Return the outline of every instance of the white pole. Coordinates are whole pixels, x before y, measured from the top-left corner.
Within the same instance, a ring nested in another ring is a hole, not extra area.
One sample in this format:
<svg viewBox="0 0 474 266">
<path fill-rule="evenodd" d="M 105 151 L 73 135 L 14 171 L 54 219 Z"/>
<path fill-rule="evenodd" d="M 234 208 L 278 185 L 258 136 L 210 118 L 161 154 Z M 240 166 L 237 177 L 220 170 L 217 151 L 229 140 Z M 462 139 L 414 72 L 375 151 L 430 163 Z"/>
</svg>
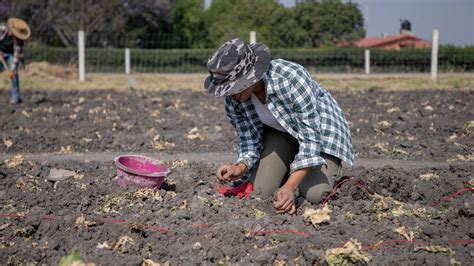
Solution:
<svg viewBox="0 0 474 266">
<path fill-rule="evenodd" d="M 256 42 L 256 32 L 254 31 L 250 31 L 250 44 L 255 44 Z"/>
<path fill-rule="evenodd" d="M 439 31 L 438 29 L 434 29 L 433 32 L 432 46 L 431 65 L 431 76 L 432 80 L 437 80 L 438 64 L 438 55 L 439 35 Z"/>
<path fill-rule="evenodd" d="M 83 32 L 82 30 L 78 32 L 78 41 L 79 61 L 79 81 L 82 82 L 85 80 L 85 37 L 84 30 Z"/>
<path fill-rule="evenodd" d="M 125 74 L 130 74 L 130 50 L 131 49 L 127 48 L 125 50 Z"/>
<path fill-rule="evenodd" d="M 366 74 L 370 74 L 370 51 L 369 49 L 365 49 L 365 72 Z"/>
</svg>

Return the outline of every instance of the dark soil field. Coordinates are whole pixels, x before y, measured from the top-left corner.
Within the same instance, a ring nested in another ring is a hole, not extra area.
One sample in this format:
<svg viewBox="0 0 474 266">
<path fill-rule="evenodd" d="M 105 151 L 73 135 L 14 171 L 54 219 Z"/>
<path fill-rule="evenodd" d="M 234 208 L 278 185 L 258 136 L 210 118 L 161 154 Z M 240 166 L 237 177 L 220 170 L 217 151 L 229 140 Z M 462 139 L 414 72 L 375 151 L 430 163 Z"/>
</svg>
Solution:
<svg viewBox="0 0 474 266">
<path fill-rule="evenodd" d="M 474 119 L 474 90 L 423 90 L 392 92 L 381 90 L 335 90 L 331 92 L 342 107 L 350 124 L 356 155 L 356 167 L 343 169 L 344 180 L 323 205 L 312 205 L 299 198 L 297 216 L 277 215 L 272 207 L 272 200 L 253 192 L 250 198 L 224 197 L 217 193 L 214 171 L 221 162 L 232 162 L 235 158 L 235 133 L 227 121 L 221 100 L 214 100 L 203 93 L 187 90 L 148 91 L 140 90 L 117 91 L 113 90 L 79 91 L 55 90 L 33 90 L 24 92 L 25 102 L 20 105 L 0 104 L 0 262 L 7 265 L 28 264 L 65 265 L 81 257 L 82 262 L 96 265 L 219 264 L 271 264 L 280 265 L 345 264 L 453 264 L 470 265 L 474 259 L 474 137 L 464 130 L 465 123 Z M 119 154 L 144 154 L 165 161 L 172 170 L 160 190 L 142 190 L 130 187 L 123 189 L 118 186 L 113 158 Z M 55 168 L 74 171 L 76 175 L 57 181 L 48 180 L 50 171 Z M 303 214 L 312 209 L 327 221 L 310 221 Z M 2 91 L 2 99 L 8 99 L 6 91 Z"/>
</svg>

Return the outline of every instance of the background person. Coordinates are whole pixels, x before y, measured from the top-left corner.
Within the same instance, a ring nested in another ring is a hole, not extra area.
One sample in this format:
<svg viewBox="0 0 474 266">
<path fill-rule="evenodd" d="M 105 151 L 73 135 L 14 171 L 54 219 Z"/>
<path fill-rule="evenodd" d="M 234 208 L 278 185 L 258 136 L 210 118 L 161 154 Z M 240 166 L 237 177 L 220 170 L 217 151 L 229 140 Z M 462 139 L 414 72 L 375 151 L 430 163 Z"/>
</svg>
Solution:
<svg viewBox="0 0 474 266">
<path fill-rule="evenodd" d="M 24 41 L 30 37 L 30 29 L 26 22 L 18 18 L 12 18 L 7 19 L 7 23 L 0 24 L 0 57 L 1 61 L 0 66 L 0 72 L 8 71 L 8 75 L 12 82 L 12 87 L 10 101 L 12 103 L 19 103 L 22 101 L 20 93 L 20 86 L 18 70 L 20 61 L 23 57 L 23 49 Z"/>
<path fill-rule="evenodd" d="M 287 213 L 292 214 L 296 212 L 295 195 L 299 194 L 312 203 L 320 203 L 329 192 L 340 175 L 342 160 L 353 166 L 354 158 L 350 130 L 342 112 L 332 95 L 312 78 L 306 69 L 295 63 L 281 59 L 271 60 L 268 47 L 263 44 L 246 44 L 242 39 L 234 39 L 225 43 L 208 59 L 207 66 L 210 74 L 205 81 L 204 86 L 210 94 L 216 97 L 225 97 L 225 109 L 230 122 L 236 129 L 238 137 L 238 158 L 235 164 L 225 164 L 219 167 L 216 174 L 220 181 L 229 181 L 245 177 L 249 178 L 256 190 L 270 196 L 276 191 L 276 200 L 273 205 L 278 213 Z"/>
</svg>

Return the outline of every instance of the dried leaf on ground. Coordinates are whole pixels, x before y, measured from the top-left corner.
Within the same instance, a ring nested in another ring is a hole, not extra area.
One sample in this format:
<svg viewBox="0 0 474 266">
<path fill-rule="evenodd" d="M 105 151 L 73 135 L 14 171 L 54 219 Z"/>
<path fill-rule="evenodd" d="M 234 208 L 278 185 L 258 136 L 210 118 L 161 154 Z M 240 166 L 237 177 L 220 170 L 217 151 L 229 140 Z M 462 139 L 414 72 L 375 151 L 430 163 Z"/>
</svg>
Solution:
<svg viewBox="0 0 474 266">
<path fill-rule="evenodd" d="M 428 111 L 432 111 L 435 109 L 429 105 L 426 105 L 424 108 L 424 110 Z"/>
<path fill-rule="evenodd" d="M 222 203 L 220 201 L 211 199 L 208 199 L 204 197 L 200 196 L 197 197 L 204 203 L 209 206 L 222 206 Z"/>
<path fill-rule="evenodd" d="M 285 262 L 287 261 L 276 259 L 273 261 L 273 266 L 284 266 L 289 265 Z"/>
<path fill-rule="evenodd" d="M 391 151 L 388 149 L 390 148 L 389 143 L 378 143 L 373 146 L 378 149 L 385 154 L 387 154 Z"/>
<path fill-rule="evenodd" d="M 429 246 L 425 246 L 415 247 L 414 251 L 419 251 L 421 250 L 435 253 L 439 253 L 439 252 L 443 253 L 447 253 L 450 255 L 455 255 L 455 252 L 450 248 L 445 247 L 437 245 L 431 245 Z"/>
<path fill-rule="evenodd" d="M 142 266 L 169 266 L 172 264 L 168 261 L 167 261 L 164 263 L 157 263 L 150 259 L 143 259 L 143 261 Z"/>
<path fill-rule="evenodd" d="M 186 199 L 179 205 L 179 207 L 177 208 L 182 209 L 188 209 L 189 207 L 189 205 Z"/>
<path fill-rule="evenodd" d="M 464 129 L 464 133 L 468 136 L 473 137 L 474 135 L 474 120 L 466 122 L 463 129 Z"/>
<path fill-rule="evenodd" d="M 124 195 L 122 194 L 115 197 L 112 197 L 106 196 L 104 201 L 101 203 L 99 205 L 95 210 L 96 212 L 103 213 L 108 213 L 110 212 L 119 213 L 118 211 L 113 208 L 120 206 L 118 205 L 126 200 Z"/>
<path fill-rule="evenodd" d="M 5 229 L 10 226 L 10 223 L 5 223 L 7 224 L 0 225 L 0 231 Z"/>
<path fill-rule="evenodd" d="M 82 213 L 81 216 L 77 217 L 75 221 L 75 227 L 78 228 L 85 226 L 83 227 L 89 227 L 94 226 L 98 223 L 95 221 L 90 221 L 86 220 L 86 219 Z"/>
<path fill-rule="evenodd" d="M 316 227 L 318 225 L 322 223 L 327 222 L 331 219 L 330 218 L 329 214 L 332 212 L 326 204 L 322 209 L 316 209 L 306 208 L 303 214 L 304 220 L 312 224 Z"/>
<path fill-rule="evenodd" d="M 111 248 L 116 251 L 118 251 L 122 253 L 127 253 L 128 251 L 127 247 L 125 246 L 130 246 L 135 244 L 134 240 L 131 237 L 127 236 L 122 236 L 113 244 Z M 130 245 L 127 245 L 128 244 Z"/>
<path fill-rule="evenodd" d="M 388 113 L 400 112 L 401 111 L 399 107 L 394 107 L 396 108 L 391 108 L 387 110 L 387 114 Z"/>
<path fill-rule="evenodd" d="M 195 127 L 189 131 L 187 135 L 187 138 L 191 140 L 199 139 L 201 141 L 205 139 L 206 138 L 202 136 L 199 132 L 198 128 L 196 127 Z"/>
<path fill-rule="evenodd" d="M 398 154 L 400 154 L 408 156 L 409 154 L 408 152 L 400 148 L 395 148 L 394 150 L 393 148 L 393 153 Z"/>
<path fill-rule="evenodd" d="M 453 158 L 447 160 L 448 162 L 461 161 L 474 161 L 474 153 L 466 155 L 458 154 Z"/>
<path fill-rule="evenodd" d="M 392 127 L 392 124 L 389 122 L 384 120 L 384 121 L 377 122 L 375 126 L 375 130 L 378 131 L 376 130 L 380 131 L 384 131 Z"/>
<path fill-rule="evenodd" d="M 31 176 L 29 177 L 21 177 L 17 179 L 16 183 L 16 187 L 23 190 L 34 191 L 41 191 L 41 189 L 38 180 L 34 179 L 35 178 Z"/>
<path fill-rule="evenodd" d="M 439 179 L 439 176 L 437 174 L 429 172 L 430 173 L 427 173 L 423 174 L 418 177 L 420 180 L 427 181 L 438 179 Z"/>
<path fill-rule="evenodd" d="M 22 113 L 25 117 L 30 118 L 31 116 L 31 114 L 30 114 L 24 110 L 23 109 Z"/>
<path fill-rule="evenodd" d="M 471 178 L 468 182 L 468 184 L 470 187 L 474 187 L 474 178 Z"/>
<path fill-rule="evenodd" d="M 60 153 L 73 153 L 74 151 L 74 149 L 72 145 L 68 145 L 65 147 L 62 146 L 59 152 Z"/>
<path fill-rule="evenodd" d="M 10 140 L 6 139 L 3 140 L 4 145 L 8 148 L 12 146 L 13 144 L 14 143 Z"/>
<path fill-rule="evenodd" d="M 15 155 L 13 158 L 5 160 L 4 163 L 6 167 L 10 169 L 15 168 L 16 168 L 21 165 L 22 165 L 23 161 L 24 161 L 24 157 L 21 155 Z"/>
<path fill-rule="evenodd" d="M 446 139 L 446 142 L 453 142 L 458 136 L 457 137 L 456 133 L 453 133 L 451 136 Z"/>
<path fill-rule="evenodd" d="M 153 137 L 152 145 L 156 150 L 161 151 L 172 148 L 176 147 L 175 146 L 175 144 L 167 141 L 161 140 L 161 136 L 158 134 L 159 135 L 155 135 L 155 137 Z"/>
<path fill-rule="evenodd" d="M 350 262 L 354 263 L 361 262 L 368 262 L 371 260 L 372 256 L 368 253 L 362 250 L 362 246 L 356 239 L 352 239 L 345 243 L 343 247 L 330 249 L 326 251 L 326 260 L 329 265 L 346 265 Z"/>
<path fill-rule="evenodd" d="M 408 240 L 412 241 L 414 238 L 414 232 L 410 230 L 408 230 L 403 226 L 396 228 L 393 230 L 400 235 L 404 237 Z"/>
<path fill-rule="evenodd" d="M 188 165 L 188 160 L 174 160 L 173 162 L 172 160 L 171 167 L 173 169 L 187 167 Z"/>
<path fill-rule="evenodd" d="M 102 243 L 98 243 L 98 246 L 97 244 L 96 248 L 101 249 L 111 249 L 110 245 L 105 241 Z"/>
<path fill-rule="evenodd" d="M 160 192 L 161 191 L 150 188 L 143 188 L 145 189 L 140 189 L 133 193 L 133 197 L 136 199 L 152 199 L 158 201 L 163 201 L 163 197 L 160 194 Z"/>
<path fill-rule="evenodd" d="M 217 264 L 220 265 L 229 265 L 230 259 L 230 257 L 226 255 L 224 257 L 219 260 Z"/>
<path fill-rule="evenodd" d="M 261 211 L 257 209 L 254 209 L 254 212 L 256 219 L 259 219 L 265 216 L 266 214 L 266 213 Z"/>
</svg>

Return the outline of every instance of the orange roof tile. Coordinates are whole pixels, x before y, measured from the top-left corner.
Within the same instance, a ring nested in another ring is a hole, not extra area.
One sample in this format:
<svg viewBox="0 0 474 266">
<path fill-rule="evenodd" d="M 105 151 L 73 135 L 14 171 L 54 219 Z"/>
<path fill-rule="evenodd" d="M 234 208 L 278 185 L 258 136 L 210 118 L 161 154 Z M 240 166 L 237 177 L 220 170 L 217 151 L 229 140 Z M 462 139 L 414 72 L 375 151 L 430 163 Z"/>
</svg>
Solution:
<svg viewBox="0 0 474 266">
<path fill-rule="evenodd" d="M 356 46 L 359 47 L 365 48 L 378 47 L 386 45 L 393 42 L 402 41 L 407 42 L 407 41 L 415 43 L 417 42 L 421 42 L 429 45 L 429 42 L 426 41 L 420 38 L 410 34 L 401 34 L 399 35 L 390 36 L 384 37 L 368 37 L 360 40 L 355 43 Z"/>
</svg>

